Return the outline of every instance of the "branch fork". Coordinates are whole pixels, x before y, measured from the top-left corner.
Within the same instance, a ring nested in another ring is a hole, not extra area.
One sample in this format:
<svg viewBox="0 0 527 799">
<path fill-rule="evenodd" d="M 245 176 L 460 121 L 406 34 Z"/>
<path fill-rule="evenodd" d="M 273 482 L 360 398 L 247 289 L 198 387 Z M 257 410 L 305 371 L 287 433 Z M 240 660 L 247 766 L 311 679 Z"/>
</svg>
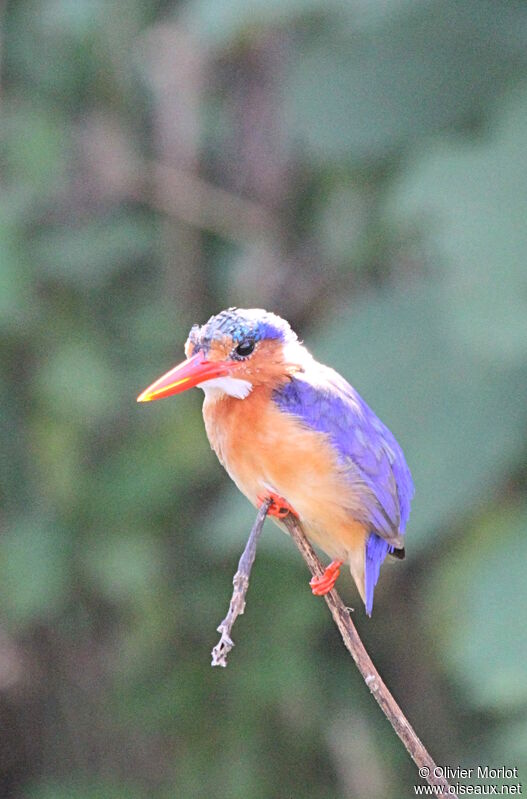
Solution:
<svg viewBox="0 0 527 799">
<path fill-rule="evenodd" d="M 385 684 L 368 654 L 346 607 L 334 587 L 324 597 L 345 645 L 356 664 L 367 686 L 418 768 L 420 776 L 425 776 L 428 783 L 441 789 L 443 795 L 458 799 L 457 795 L 442 776 L 438 776 L 442 770 L 438 768 Z M 260 508 L 233 580 L 234 589 L 227 615 L 218 627 L 221 637 L 219 642 L 212 651 L 212 665 L 226 667 L 228 654 L 234 645 L 231 635 L 234 622 L 245 610 L 245 599 L 249 584 L 250 573 L 255 559 L 256 547 L 271 502 L 268 498 Z M 314 578 L 324 574 L 323 567 L 313 548 L 307 539 L 299 521 L 290 513 L 283 521 Z"/>
</svg>

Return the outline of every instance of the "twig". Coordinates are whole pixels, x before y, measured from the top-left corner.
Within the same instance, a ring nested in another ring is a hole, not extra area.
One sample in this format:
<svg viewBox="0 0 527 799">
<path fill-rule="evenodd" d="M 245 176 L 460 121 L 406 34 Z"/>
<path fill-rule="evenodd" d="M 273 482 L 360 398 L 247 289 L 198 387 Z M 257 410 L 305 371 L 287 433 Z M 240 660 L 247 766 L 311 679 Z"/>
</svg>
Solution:
<svg viewBox="0 0 527 799">
<path fill-rule="evenodd" d="M 429 784 L 440 787 L 443 795 L 457 799 L 457 795 L 442 776 L 437 776 L 440 771 L 405 716 L 380 676 L 363 644 L 347 609 L 341 599 L 337 591 L 333 589 L 324 596 L 346 647 L 353 658 L 367 686 L 418 768 L 420 777 L 426 779 Z M 324 570 L 320 561 L 306 537 L 297 519 L 290 514 L 283 521 L 313 576 L 321 576 Z"/>
<path fill-rule="evenodd" d="M 211 665 L 226 667 L 228 655 L 234 645 L 231 636 L 232 627 L 238 616 L 244 613 L 245 607 L 245 598 L 249 583 L 250 574 L 255 558 L 257 544 L 271 502 L 268 498 L 262 503 L 253 526 L 246 546 L 238 564 L 238 568 L 233 580 L 234 589 L 231 599 L 228 613 L 216 630 L 221 633 L 221 638 L 217 645 L 213 648 Z"/>
<path fill-rule="evenodd" d="M 418 768 L 420 777 L 441 790 L 443 795 L 459 799 L 443 776 L 412 727 L 380 676 L 362 642 L 348 611 L 336 590 L 332 589 L 324 597 L 346 647 L 353 658 L 367 686 Z M 231 638 L 232 627 L 238 615 L 243 614 L 245 607 L 245 598 L 249 583 L 250 574 L 255 557 L 256 547 L 271 500 L 267 500 L 260 508 L 233 580 L 234 589 L 228 613 L 218 628 L 222 638 L 212 652 L 212 665 L 227 666 L 227 657 L 234 644 Z M 283 521 L 313 576 L 321 576 L 324 571 L 323 566 L 305 535 L 299 522 L 293 515 L 289 514 Z"/>
</svg>

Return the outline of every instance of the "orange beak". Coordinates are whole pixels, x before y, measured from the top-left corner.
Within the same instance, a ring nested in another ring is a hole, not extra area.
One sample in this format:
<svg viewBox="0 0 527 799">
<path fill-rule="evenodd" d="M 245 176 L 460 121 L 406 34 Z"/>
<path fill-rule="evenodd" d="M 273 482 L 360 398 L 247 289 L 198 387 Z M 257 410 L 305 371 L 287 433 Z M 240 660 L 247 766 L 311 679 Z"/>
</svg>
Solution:
<svg viewBox="0 0 527 799">
<path fill-rule="evenodd" d="M 184 391 L 210 379 L 227 376 L 229 373 L 231 364 L 226 361 L 207 361 L 202 354 L 198 353 L 175 367 L 158 379 L 138 396 L 137 402 L 146 402 L 170 396 Z"/>
</svg>

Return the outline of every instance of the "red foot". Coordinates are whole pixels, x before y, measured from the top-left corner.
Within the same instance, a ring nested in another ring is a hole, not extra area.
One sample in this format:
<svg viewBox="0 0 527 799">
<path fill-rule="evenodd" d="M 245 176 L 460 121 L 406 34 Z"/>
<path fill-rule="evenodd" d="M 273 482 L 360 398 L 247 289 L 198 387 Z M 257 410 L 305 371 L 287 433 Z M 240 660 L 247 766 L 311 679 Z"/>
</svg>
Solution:
<svg viewBox="0 0 527 799">
<path fill-rule="evenodd" d="M 259 508 L 265 500 L 270 498 L 272 500 L 267 514 L 282 519 L 286 517 L 290 513 L 296 517 L 298 517 L 297 513 L 289 503 L 284 498 L 273 492 L 270 492 L 265 495 L 258 495 L 257 502 Z"/>
<path fill-rule="evenodd" d="M 325 570 L 323 575 L 318 577 L 313 577 L 309 584 L 312 589 L 312 593 L 317 596 L 321 596 L 326 594 L 333 588 L 340 573 L 340 568 L 344 562 L 340 560 L 333 560 Z"/>
</svg>

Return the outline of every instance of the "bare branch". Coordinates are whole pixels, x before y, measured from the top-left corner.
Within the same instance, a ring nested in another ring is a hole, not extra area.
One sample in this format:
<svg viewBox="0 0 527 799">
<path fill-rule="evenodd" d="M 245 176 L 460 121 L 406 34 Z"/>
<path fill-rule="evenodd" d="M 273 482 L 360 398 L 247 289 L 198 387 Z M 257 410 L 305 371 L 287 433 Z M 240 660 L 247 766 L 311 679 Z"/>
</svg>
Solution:
<svg viewBox="0 0 527 799">
<path fill-rule="evenodd" d="M 448 783 L 443 777 L 437 776 L 436 765 L 380 676 L 363 644 L 347 609 L 337 591 L 334 589 L 324 596 L 346 647 L 353 658 L 367 686 L 418 768 L 420 776 L 426 779 L 429 784 L 441 787 L 444 795 L 457 798 L 457 794 L 450 788 Z M 299 522 L 293 515 L 289 514 L 283 521 L 313 576 L 321 576 L 324 570 L 320 561 L 305 535 Z"/>
<path fill-rule="evenodd" d="M 457 795 L 441 775 L 436 765 L 382 679 L 363 644 L 348 611 L 335 588 L 331 589 L 324 597 L 345 645 L 356 664 L 367 686 L 418 768 L 420 777 L 426 779 L 428 783 L 441 789 L 443 795 L 458 799 Z M 267 500 L 261 506 L 233 580 L 234 589 L 228 613 L 218 628 L 222 638 L 212 652 L 212 665 L 227 666 L 227 657 L 234 644 L 231 638 L 232 627 L 238 615 L 245 611 L 245 598 L 249 583 L 250 574 L 255 557 L 256 547 L 271 500 Z M 322 576 L 324 569 L 312 546 L 307 539 L 298 519 L 290 513 L 283 521 L 313 576 Z"/>
<path fill-rule="evenodd" d="M 244 613 L 245 607 L 245 599 L 249 584 L 250 575 L 256 554 L 256 548 L 271 501 L 267 499 L 262 503 L 249 537 L 247 544 L 239 561 L 238 568 L 233 580 L 234 589 L 231 599 L 228 613 L 217 629 L 222 635 L 217 645 L 213 648 L 211 665 L 226 667 L 228 655 L 234 645 L 231 636 L 232 627 L 238 616 Z"/>
</svg>

